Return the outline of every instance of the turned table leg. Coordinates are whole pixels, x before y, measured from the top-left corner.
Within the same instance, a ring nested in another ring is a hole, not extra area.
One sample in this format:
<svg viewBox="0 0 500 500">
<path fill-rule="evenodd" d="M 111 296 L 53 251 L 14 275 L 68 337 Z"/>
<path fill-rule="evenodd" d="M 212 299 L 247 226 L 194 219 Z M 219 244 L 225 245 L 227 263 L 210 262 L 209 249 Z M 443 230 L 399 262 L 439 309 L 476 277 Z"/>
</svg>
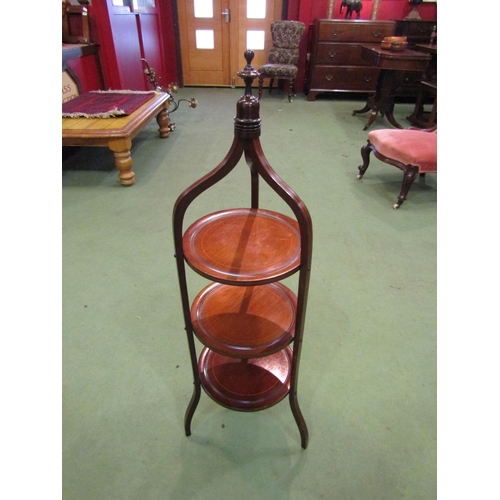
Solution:
<svg viewBox="0 0 500 500">
<path fill-rule="evenodd" d="M 122 185 L 127 186 L 134 184 L 135 180 L 135 174 L 131 171 L 132 163 L 133 163 L 131 155 L 131 139 L 121 139 L 114 141 L 109 141 L 108 145 L 110 150 L 113 151 L 115 159 L 115 166 L 119 171 L 118 176 Z"/>
<path fill-rule="evenodd" d="M 156 118 L 159 128 L 159 134 L 161 138 L 168 138 L 170 134 L 170 121 L 168 109 L 169 104 L 167 100 L 163 105 L 163 109 L 159 112 Z"/>
</svg>

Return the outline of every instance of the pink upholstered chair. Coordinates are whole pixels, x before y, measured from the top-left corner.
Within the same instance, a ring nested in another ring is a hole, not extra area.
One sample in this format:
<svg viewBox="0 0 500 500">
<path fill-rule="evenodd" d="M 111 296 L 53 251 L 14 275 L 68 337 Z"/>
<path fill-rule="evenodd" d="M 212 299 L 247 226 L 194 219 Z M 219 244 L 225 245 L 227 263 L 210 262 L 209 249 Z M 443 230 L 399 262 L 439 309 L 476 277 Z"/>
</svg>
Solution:
<svg viewBox="0 0 500 500">
<path fill-rule="evenodd" d="M 370 154 L 373 150 L 375 157 L 384 162 L 395 166 L 403 171 L 403 178 L 402 187 L 397 202 L 393 205 L 394 209 L 400 208 L 406 198 L 409 190 L 418 174 L 423 177 L 427 173 L 437 173 L 437 126 L 430 129 L 384 129 L 369 131 L 367 145 L 361 148 L 361 155 L 364 163 L 358 167 L 359 173 L 357 178 L 361 179 L 369 165 Z"/>
</svg>

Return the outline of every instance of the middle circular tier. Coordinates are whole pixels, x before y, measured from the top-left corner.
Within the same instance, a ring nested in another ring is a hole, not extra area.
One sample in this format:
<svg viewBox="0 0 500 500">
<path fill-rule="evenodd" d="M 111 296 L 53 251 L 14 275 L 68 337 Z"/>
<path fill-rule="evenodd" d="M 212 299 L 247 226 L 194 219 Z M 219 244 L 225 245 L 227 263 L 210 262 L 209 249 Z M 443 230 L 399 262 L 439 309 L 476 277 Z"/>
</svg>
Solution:
<svg viewBox="0 0 500 500">
<path fill-rule="evenodd" d="M 280 213 L 259 209 L 239 208 L 212 213 L 198 220 L 187 229 L 183 237 L 183 248 L 186 260 L 191 267 L 201 274 L 220 282 L 231 283 L 250 284 L 275 280 L 288 276 L 297 270 L 300 264 L 300 231 L 297 221 Z"/>
<path fill-rule="evenodd" d="M 202 290 L 193 301 L 191 312 L 191 319 L 194 331 L 199 340 L 212 350 L 224 355 L 241 358 L 249 358 L 272 354 L 282 349 L 293 340 L 297 299 L 294 293 L 280 282 L 246 287 L 213 283 Z"/>
</svg>

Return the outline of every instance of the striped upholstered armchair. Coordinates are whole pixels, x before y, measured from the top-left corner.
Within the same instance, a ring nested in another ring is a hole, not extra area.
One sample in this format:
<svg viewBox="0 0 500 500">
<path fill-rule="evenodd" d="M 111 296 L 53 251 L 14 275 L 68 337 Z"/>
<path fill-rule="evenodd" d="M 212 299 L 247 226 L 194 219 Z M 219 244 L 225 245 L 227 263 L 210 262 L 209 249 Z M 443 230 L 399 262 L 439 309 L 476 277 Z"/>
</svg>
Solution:
<svg viewBox="0 0 500 500">
<path fill-rule="evenodd" d="M 258 68 L 259 75 L 259 99 L 261 98 L 264 78 L 270 78 L 269 92 L 271 92 L 273 83 L 275 79 L 282 79 L 287 81 L 288 85 L 288 98 L 290 102 L 294 91 L 295 81 L 298 73 L 299 51 L 299 44 L 305 30 L 305 24 L 298 21 L 276 21 L 271 24 L 271 31 L 273 46 L 270 50 L 268 59 L 268 63 Z"/>
</svg>

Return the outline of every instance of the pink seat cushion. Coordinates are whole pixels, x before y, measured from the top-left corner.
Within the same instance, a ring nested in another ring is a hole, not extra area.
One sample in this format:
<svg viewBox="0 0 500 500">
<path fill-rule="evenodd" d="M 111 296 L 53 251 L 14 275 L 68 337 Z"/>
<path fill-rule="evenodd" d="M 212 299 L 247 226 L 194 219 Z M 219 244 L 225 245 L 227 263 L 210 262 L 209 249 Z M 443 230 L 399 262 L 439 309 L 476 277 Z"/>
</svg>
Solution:
<svg viewBox="0 0 500 500">
<path fill-rule="evenodd" d="M 400 162 L 406 165 L 410 164 L 419 167 L 419 172 L 437 172 L 437 130 L 433 132 L 427 132 L 419 130 L 399 129 L 381 129 L 368 132 L 368 139 L 378 152 L 387 157 Z"/>
</svg>

